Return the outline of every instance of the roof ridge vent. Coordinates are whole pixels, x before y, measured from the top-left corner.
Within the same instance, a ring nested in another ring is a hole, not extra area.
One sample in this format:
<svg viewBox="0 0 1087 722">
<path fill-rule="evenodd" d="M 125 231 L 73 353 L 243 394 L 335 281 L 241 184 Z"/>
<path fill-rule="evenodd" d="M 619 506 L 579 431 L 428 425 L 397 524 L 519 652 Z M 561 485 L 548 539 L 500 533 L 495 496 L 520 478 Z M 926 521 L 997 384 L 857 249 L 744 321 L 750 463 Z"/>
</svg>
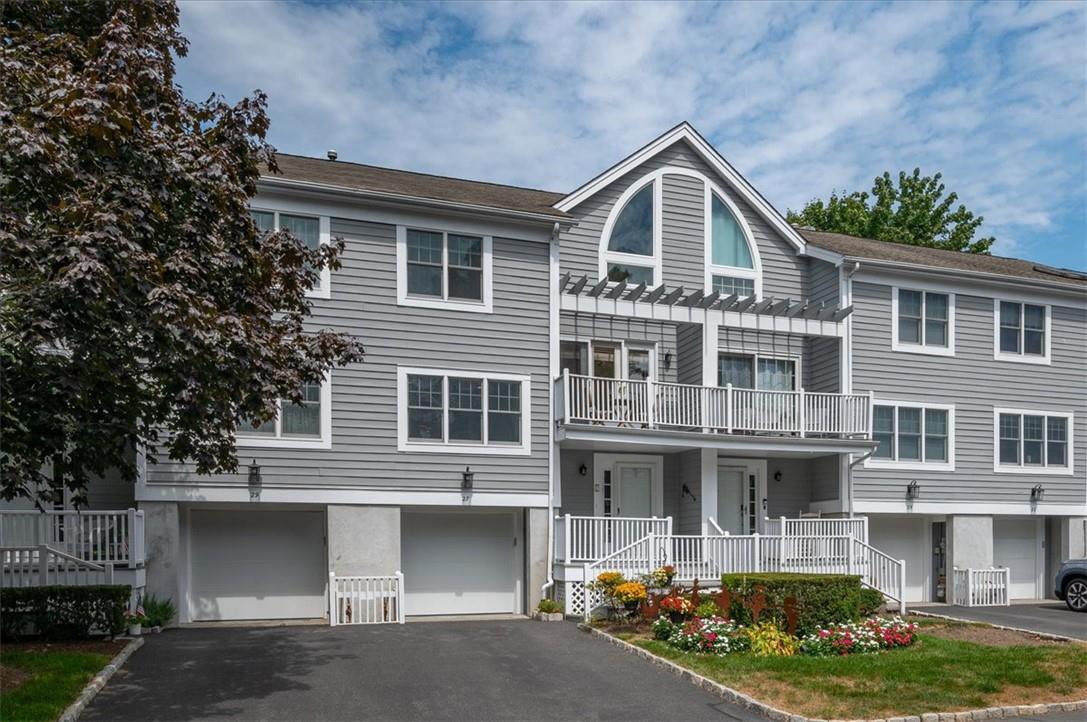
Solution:
<svg viewBox="0 0 1087 722">
<path fill-rule="evenodd" d="M 332 161 L 336 161 L 338 157 L 338 152 L 334 149 L 329 149 L 327 152 L 327 156 L 328 160 Z"/>
</svg>

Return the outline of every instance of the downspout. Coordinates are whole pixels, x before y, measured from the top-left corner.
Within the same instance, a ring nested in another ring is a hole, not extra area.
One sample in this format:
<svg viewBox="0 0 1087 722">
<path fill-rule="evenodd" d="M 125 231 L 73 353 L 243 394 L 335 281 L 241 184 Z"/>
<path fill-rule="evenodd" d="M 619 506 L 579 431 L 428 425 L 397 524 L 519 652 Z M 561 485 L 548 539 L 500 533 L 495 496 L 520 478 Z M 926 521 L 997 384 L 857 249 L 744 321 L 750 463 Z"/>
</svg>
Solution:
<svg viewBox="0 0 1087 722">
<path fill-rule="evenodd" d="M 549 396 L 548 458 L 549 462 L 548 486 L 547 527 L 546 580 L 541 587 L 540 593 L 541 599 L 547 598 L 548 591 L 556 585 L 553 576 L 554 524 L 555 446 L 554 442 L 555 426 L 554 382 L 558 368 L 558 328 L 559 300 L 556 285 L 558 276 L 559 256 L 558 251 L 560 224 L 555 222 L 552 230 L 549 254 L 550 285 L 551 291 L 549 295 L 549 370 L 548 374 Z"/>
</svg>

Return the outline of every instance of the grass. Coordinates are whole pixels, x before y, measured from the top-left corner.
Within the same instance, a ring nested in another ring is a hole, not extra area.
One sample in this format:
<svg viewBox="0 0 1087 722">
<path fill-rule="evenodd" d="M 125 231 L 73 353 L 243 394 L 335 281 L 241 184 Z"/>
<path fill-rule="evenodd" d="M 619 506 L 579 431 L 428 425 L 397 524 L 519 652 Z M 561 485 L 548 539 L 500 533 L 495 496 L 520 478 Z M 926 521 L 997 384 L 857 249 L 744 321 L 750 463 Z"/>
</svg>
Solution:
<svg viewBox="0 0 1087 722">
<path fill-rule="evenodd" d="M 76 699 L 84 687 L 97 672 L 109 662 L 111 655 L 88 652 L 64 651 L 5 651 L 0 659 L 5 668 L 14 668 L 28 674 L 29 678 L 15 689 L 0 695 L 0 718 L 6 722 L 52 722 Z"/>
<path fill-rule="evenodd" d="M 725 685 L 744 692 L 765 703 L 790 712 L 823 719 L 869 719 L 1015 705 L 1087 699 L 1087 646 L 1076 644 L 996 647 L 919 634 L 915 646 L 872 654 L 824 658 L 798 656 L 770 658 L 741 655 L 719 657 L 680 652 L 662 642 L 641 638 L 629 640 L 633 643 Z"/>
</svg>

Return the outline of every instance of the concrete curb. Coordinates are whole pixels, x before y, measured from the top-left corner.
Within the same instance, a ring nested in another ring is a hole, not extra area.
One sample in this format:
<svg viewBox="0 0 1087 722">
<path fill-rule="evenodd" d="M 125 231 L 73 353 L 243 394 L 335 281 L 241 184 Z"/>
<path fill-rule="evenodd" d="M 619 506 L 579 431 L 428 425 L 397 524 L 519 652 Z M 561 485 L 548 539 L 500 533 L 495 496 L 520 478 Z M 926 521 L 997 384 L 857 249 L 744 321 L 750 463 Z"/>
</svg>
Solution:
<svg viewBox="0 0 1087 722">
<path fill-rule="evenodd" d="M 1087 644 L 1087 640 L 1023 628 L 1006 626 L 983 621 L 973 620 L 947 615 L 921 611 L 908 611 L 909 615 L 913 615 L 971 624 L 978 624 L 988 626 L 999 629 L 1023 633 L 1045 639 L 1057 641 L 1075 642 L 1081 644 Z"/>
<path fill-rule="evenodd" d="M 145 643 L 142 636 L 131 639 L 125 647 L 102 669 L 91 680 L 84 688 L 77 699 L 63 711 L 56 722 L 75 722 L 80 716 L 86 707 L 132 654 Z"/>
<path fill-rule="evenodd" d="M 683 678 L 695 685 L 734 703 L 755 711 L 777 722 L 845 722 L 840 720 L 831 721 L 794 714 L 769 706 L 743 693 L 702 676 L 688 669 L 602 631 L 584 624 L 578 624 L 579 629 L 601 638 L 631 654 L 638 656 Z M 1087 710 L 1087 700 L 1071 702 L 988 708 L 957 712 L 941 713 L 927 713 L 919 715 L 870 720 L 853 720 L 849 722 L 973 722 L 977 720 L 1004 719 L 1026 716 L 1035 716 L 1053 713 Z"/>
</svg>

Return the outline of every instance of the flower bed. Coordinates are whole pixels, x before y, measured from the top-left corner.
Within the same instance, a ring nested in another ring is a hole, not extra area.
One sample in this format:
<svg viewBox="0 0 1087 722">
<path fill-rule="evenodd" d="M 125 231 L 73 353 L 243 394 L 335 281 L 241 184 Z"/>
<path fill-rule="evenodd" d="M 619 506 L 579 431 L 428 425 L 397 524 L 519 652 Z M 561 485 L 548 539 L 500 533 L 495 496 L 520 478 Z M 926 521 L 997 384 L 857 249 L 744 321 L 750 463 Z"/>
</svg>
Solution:
<svg viewBox="0 0 1087 722">
<path fill-rule="evenodd" d="M 800 653 L 816 656 L 842 655 L 874 652 L 884 649 L 909 646 L 913 644 L 916 625 L 907 623 L 897 617 L 893 619 L 871 618 L 860 623 L 847 623 L 829 626 L 806 636 L 801 640 Z"/>
</svg>

